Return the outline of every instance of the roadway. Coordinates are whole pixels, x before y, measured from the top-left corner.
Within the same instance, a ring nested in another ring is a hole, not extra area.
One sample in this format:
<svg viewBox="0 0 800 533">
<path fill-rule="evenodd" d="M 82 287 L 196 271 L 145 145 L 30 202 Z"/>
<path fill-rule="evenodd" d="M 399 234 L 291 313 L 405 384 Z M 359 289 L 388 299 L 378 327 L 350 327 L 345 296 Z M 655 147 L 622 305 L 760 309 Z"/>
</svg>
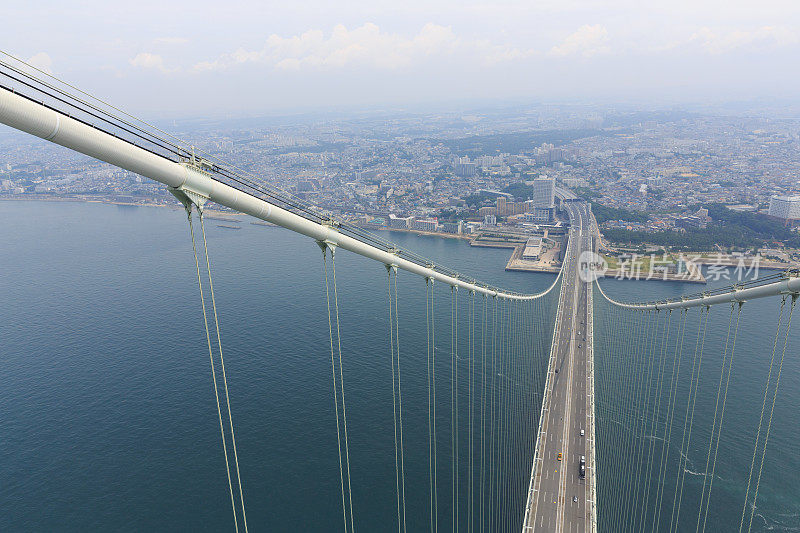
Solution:
<svg viewBox="0 0 800 533">
<path fill-rule="evenodd" d="M 592 488 L 593 463 L 593 432 L 591 398 L 587 396 L 587 389 L 592 391 L 591 372 L 587 373 L 587 364 L 590 360 L 591 330 L 587 328 L 590 319 L 589 304 L 591 285 L 581 279 L 579 271 L 579 258 L 582 252 L 591 249 L 591 219 L 588 206 L 582 203 L 565 203 L 571 220 L 570 242 L 565 260 L 565 268 L 547 378 L 544 401 L 524 528 L 525 532 L 592 532 L 593 494 Z M 580 475 L 581 457 L 585 458 L 585 478 Z"/>
</svg>

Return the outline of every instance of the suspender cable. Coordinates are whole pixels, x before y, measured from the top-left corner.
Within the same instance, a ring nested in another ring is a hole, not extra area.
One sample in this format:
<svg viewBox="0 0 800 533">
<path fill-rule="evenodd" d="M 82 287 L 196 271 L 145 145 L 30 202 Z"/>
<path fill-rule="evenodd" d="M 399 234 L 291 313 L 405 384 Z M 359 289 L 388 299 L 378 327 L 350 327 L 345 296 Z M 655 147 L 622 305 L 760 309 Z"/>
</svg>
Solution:
<svg viewBox="0 0 800 533">
<path fill-rule="evenodd" d="M 403 532 L 405 533 L 406 529 L 406 513 L 405 490 L 404 457 L 404 449 L 402 411 L 401 377 L 400 368 L 399 328 L 398 302 L 397 279 L 397 271 L 395 271 L 394 282 L 394 304 L 395 336 L 394 334 L 395 344 L 397 379 L 398 411 L 399 426 L 400 448 L 401 484 L 402 492 Z"/>
<path fill-rule="evenodd" d="M 737 308 L 736 322 L 731 347 L 730 354 L 728 357 L 728 368 L 720 415 L 716 441 L 710 476 L 708 478 L 708 467 L 706 470 L 707 476 L 704 480 L 704 490 L 705 488 L 705 480 L 708 480 L 709 487 L 705 510 L 703 513 L 703 521 L 701 531 L 705 531 L 709 505 L 714 478 L 720 437 L 723 423 L 729 383 L 732 370 L 732 364 L 734 355 L 739 323 L 743 302 L 739 302 Z M 701 496 L 701 512 L 702 510 L 702 498 Z M 724 359 L 723 361 L 723 371 L 724 369 Z M 732 304 L 732 313 L 733 309 L 734 304 Z M 712 433 L 712 441 L 713 439 L 713 431 Z M 698 528 L 699 526 L 699 518 L 698 520 Z"/>
<path fill-rule="evenodd" d="M 708 473 L 711 460 L 711 456 L 716 428 L 719 405 L 720 398 L 722 394 L 722 384 L 724 380 L 725 372 L 725 367 L 727 363 L 727 354 L 733 322 L 733 318 L 735 307 L 735 303 L 731 303 L 729 321 L 723 353 L 723 357 L 714 412 L 713 417 L 707 455 L 707 462 L 705 467 L 703 484 L 697 519 L 696 530 L 699 531 L 703 513 L 703 505 L 708 477 Z"/>
<path fill-rule="evenodd" d="M 522 407 L 524 430 L 520 448 L 521 472 L 526 473 L 531 471 L 533 455 L 528 452 L 536 446 L 531 441 L 535 421 L 534 417 L 537 409 L 537 400 L 536 357 L 534 345 L 537 333 L 534 312 L 537 302 L 528 302 L 523 305 L 525 310 L 524 323 L 523 366 L 525 378 L 525 384 Z M 521 524 L 525 524 L 526 494 L 528 485 L 524 476 L 521 480 L 519 504 Z"/>
<path fill-rule="evenodd" d="M 503 492 L 503 510 L 501 526 L 502 530 L 508 530 L 509 514 L 514 505 L 511 495 L 513 473 L 513 433 L 514 429 L 513 406 L 513 364 L 514 336 L 513 323 L 515 308 L 515 302 L 509 302 L 509 327 L 507 340 L 508 354 L 506 369 L 504 376 L 507 388 L 505 407 L 506 424 L 504 449 L 505 455 L 505 469 Z"/>
<path fill-rule="evenodd" d="M 457 287 L 451 286 L 451 400 L 451 439 L 452 457 L 451 461 L 452 469 L 452 523 L 454 533 L 458 530 L 458 447 L 457 385 L 457 353 L 458 349 L 457 322 Z"/>
<path fill-rule="evenodd" d="M 203 314 L 205 330 L 209 352 L 215 396 L 224 454 L 226 470 L 234 520 L 235 529 L 238 533 L 238 521 L 233 488 L 230 471 L 226 441 L 224 433 L 224 425 L 222 419 L 213 353 L 211 342 L 203 290 L 196 245 L 192 219 L 191 204 L 187 206 L 188 219 L 190 230 L 193 250 L 196 266 L 197 276 Z"/>
<path fill-rule="evenodd" d="M 748 532 L 751 530 L 753 518 L 757 500 L 761 476 L 763 469 L 765 456 L 773 418 L 775 402 L 776 400 L 781 377 L 783 364 L 787 346 L 792 317 L 798 296 L 795 292 L 792 296 L 791 306 L 785 330 L 784 344 L 778 370 L 770 412 L 763 448 L 757 480 L 754 493 L 754 497 L 749 519 Z"/>
<path fill-rule="evenodd" d="M 484 500 L 486 473 L 485 470 L 485 454 L 486 450 L 485 441 L 485 431 L 486 427 L 485 420 L 486 399 L 485 395 L 486 391 L 486 345 L 487 323 L 487 297 L 483 294 L 483 304 L 481 329 L 482 335 L 481 342 L 482 346 L 481 353 L 481 426 L 480 434 L 481 436 L 480 467 L 480 488 L 479 497 L 480 501 L 479 526 L 480 531 L 484 531 Z"/>
<path fill-rule="evenodd" d="M 652 417 L 650 433 L 650 443 L 645 471 L 645 478 L 643 487 L 644 499 L 643 503 L 640 507 L 640 514 L 638 523 L 641 523 L 640 529 L 644 529 L 644 522 L 650 498 L 651 477 L 658 420 L 657 419 L 661 406 L 661 402 L 663 395 L 663 380 L 665 369 L 665 353 L 663 348 L 666 343 L 668 336 L 671 319 L 671 309 L 664 316 L 665 325 L 661 335 L 661 349 L 655 348 L 659 354 L 658 380 L 656 390 L 653 399 L 654 403 Z M 673 380 L 674 380 L 675 358 L 673 361 Z"/>
<path fill-rule="evenodd" d="M 438 531 L 438 501 L 437 480 L 436 427 L 436 414 L 435 409 L 436 405 L 435 358 L 435 332 L 434 285 L 434 280 L 426 277 L 426 326 L 428 338 L 428 404 L 429 458 L 430 503 L 431 515 L 431 531 Z"/>
<path fill-rule="evenodd" d="M 340 479 L 342 499 L 342 506 L 344 526 L 344 530 L 348 532 L 348 506 L 346 502 L 345 481 L 344 467 L 342 456 L 342 445 L 339 410 L 338 390 L 333 331 L 333 319 L 331 309 L 327 259 L 328 246 L 323 243 L 321 245 L 323 256 L 323 263 L 326 298 L 329 327 L 329 337 L 331 353 L 332 376 L 337 434 L 337 444 L 340 473 Z"/>
<path fill-rule="evenodd" d="M 434 529 L 434 509 L 433 460 L 432 428 L 431 413 L 431 327 L 430 294 L 431 286 L 429 278 L 425 278 L 426 288 L 426 299 L 425 303 L 426 319 L 426 328 L 427 338 L 426 342 L 427 350 L 427 382 L 428 404 L 428 435 L 429 457 L 429 494 L 430 516 L 430 527 L 432 532 Z"/>
<path fill-rule="evenodd" d="M 496 531 L 496 515 L 498 511 L 499 504 L 497 496 L 497 490 L 500 483 L 500 474 L 501 470 L 500 457 L 500 448 L 501 444 L 500 440 L 501 412 L 501 387 L 502 359 L 501 354 L 502 350 L 503 328 L 503 301 L 502 299 L 497 302 L 498 309 L 497 326 L 496 355 L 494 374 L 495 403 L 494 417 L 495 421 L 494 428 L 494 448 L 493 452 L 494 472 L 494 481 L 490 496 L 492 504 L 492 512 L 489 518 L 489 531 Z"/>
<path fill-rule="evenodd" d="M 504 321 L 504 309 L 505 299 L 499 299 L 497 303 L 497 331 L 494 378 L 495 382 L 495 412 L 494 416 L 495 420 L 494 429 L 495 429 L 494 442 L 494 464 L 495 474 L 493 491 L 491 495 L 493 502 L 493 512 L 490 518 L 491 522 L 489 528 L 491 532 L 493 530 L 496 523 L 496 517 L 500 503 L 497 494 L 499 486 L 501 482 L 501 457 L 500 452 L 502 443 L 500 437 L 501 437 L 502 409 L 501 403 L 502 397 L 502 364 Z"/>
<path fill-rule="evenodd" d="M 501 476 L 503 480 L 501 496 L 502 505 L 501 514 L 499 514 L 500 526 L 502 527 L 503 513 L 507 513 L 510 505 L 508 498 L 508 487 L 510 476 L 510 435 L 511 437 L 510 424 L 511 420 L 510 415 L 511 388 L 510 377 L 511 364 L 512 316 L 513 308 L 511 302 L 507 302 L 507 306 L 506 315 L 508 322 L 506 329 L 506 358 L 504 366 L 503 379 L 505 386 L 503 409 L 504 422 L 503 427 L 503 470 Z"/>
<path fill-rule="evenodd" d="M 495 423 L 496 419 L 495 415 L 497 371 L 496 367 L 497 327 L 498 300 L 496 296 L 492 296 L 493 304 L 491 358 L 490 409 L 490 435 L 489 458 L 489 488 L 487 496 L 488 497 L 487 522 L 488 529 L 492 530 L 491 526 L 494 514 L 494 485 L 496 478 L 495 445 Z"/>
<path fill-rule="evenodd" d="M 642 403 L 641 416 L 637 423 L 639 430 L 639 442 L 637 446 L 638 452 L 635 462 L 636 481 L 633 489 L 631 511 L 629 518 L 630 522 L 630 526 L 632 530 L 637 530 L 637 522 L 639 511 L 639 491 L 642 479 L 642 463 L 646 442 L 647 422 L 648 410 L 650 409 L 652 378 L 656 341 L 658 337 L 660 312 L 657 310 L 652 316 L 652 331 L 649 350 L 645 346 L 647 362 L 646 395 Z"/>
<path fill-rule="evenodd" d="M 468 512 L 469 522 L 467 526 L 468 532 L 472 532 L 474 525 L 474 439 L 474 409 L 473 392 L 474 370 L 475 340 L 475 292 L 470 290 L 469 309 L 470 314 L 469 321 L 469 353 L 468 376 L 468 419 L 469 470 L 468 491 L 469 495 L 468 506 Z"/>
<path fill-rule="evenodd" d="M 525 337 L 524 332 L 525 304 L 518 301 L 517 323 L 516 358 L 515 371 L 516 395 L 515 410 L 516 418 L 515 425 L 516 429 L 514 447 L 515 458 L 514 463 L 514 487 L 513 496 L 514 507 L 511 511 L 510 521 L 513 528 L 522 524 L 515 522 L 521 517 L 520 506 L 522 500 L 521 493 L 520 472 L 524 471 L 521 461 L 521 444 L 524 434 L 525 426 L 524 421 L 523 400 L 525 396 L 525 386 L 527 382 L 523 373 L 523 361 Z"/>
<path fill-rule="evenodd" d="M 786 301 L 785 294 L 781 299 L 781 303 L 778 316 L 777 325 L 771 356 L 771 358 L 764 393 L 762 404 L 754 446 L 745 493 L 745 497 L 739 529 L 740 533 L 743 529 L 743 524 L 749 498 L 751 482 L 759 443 L 768 393 L 770 386 L 776 351 L 780 334 L 782 319 Z"/>
<path fill-rule="evenodd" d="M 652 335 L 651 313 L 648 309 L 644 318 L 644 330 L 643 339 L 639 351 L 641 367 L 638 372 L 635 393 L 635 408 L 632 413 L 632 437 L 631 444 L 633 452 L 629 456 L 628 465 L 629 477 L 626 490 L 625 512 L 623 516 L 623 529 L 627 529 L 627 525 L 632 517 L 634 504 L 633 500 L 634 486 L 638 481 L 637 458 L 642 436 L 640 430 L 640 414 L 643 408 L 643 393 L 645 381 L 645 370 L 649 362 L 648 346 Z"/>
<path fill-rule="evenodd" d="M 679 315 L 678 330 L 678 334 L 675 342 L 680 344 L 679 356 L 673 359 L 672 375 L 670 379 L 670 387 L 669 396 L 667 402 L 667 410 L 664 423 L 664 431 L 662 439 L 662 449 L 656 473 L 657 474 L 654 501 L 654 516 L 653 529 L 656 525 L 655 518 L 660 508 L 660 498 L 663 494 L 663 477 L 668 457 L 671 438 L 675 403 L 677 388 L 683 349 L 683 342 L 685 331 L 685 327 L 688 311 L 683 312 Z M 666 347 L 669 334 L 669 325 L 662 346 L 662 359 L 666 351 Z M 648 510 L 646 504 L 642 525 L 644 525 Z M 649 494 L 646 503 L 649 501 Z"/>
<path fill-rule="evenodd" d="M 698 338 L 695 349 L 696 369 L 693 362 L 693 373 L 689 385 L 689 394 L 687 400 L 686 412 L 684 426 L 685 448 L 684 447 L 684 438 L 682 438 L 682 446 L 680 451 L 673 504 L 670 521 L 670 533 L 673 531 L 673 522 L 677 531 L 679 526 L 680 512 L 685 477 L 692 430 L 703 355 L 705 337 L 710 316 L 710 307 L 701 308 L 698 326 Z M 703 318 L 703 311 L 705 311 L 705 322 Z M 659 501 L 659 512 L 661 503 Z"/>
<path fill-rule="evenodd" d="M 626 449 L 636 449 L 637 443 L 637 432 L 635 428 L 639 413 L 639 409 L 641 404 L 639 396 L 644 375 L 644 363 L 646 356 L 646 348 L 650 330 L 650 310 L 642 312 L 640 323 L 641 329 L 639 340 L 636 344 L 634 364 L 636 373 L 633 391 L 633 404 L 630 410 L 628 443 Z M 629 453 L 626 462 L 626 470 L 629 474 L 624 485 L 624 496 L 619 527 L 624 530 L 631 510 L 631 500 L 630 495 L 635 476 L 630 474 L 633 469 L 635 453 Z"/>
<path fill-rule="evenodd" d="M 610 490 L 612 481 L 622 479 L 619 474 L 622 455 L 618 450 L 625 436 L 624 429 L 625 428 L 621 406 L 625 405 L 629 383 L 628 379 L 621 379 L 618 391 L 619 395 L 618 408 L 614 401 L 616 397 L 608 393 L 604 402 L 608 420 L 608 448 L 611 453 L 607 454 L 610 463 L 609 470 L 608 510 L 604 515 L 609 528 L 615 528 L 618 522 L 618 508 L 620 500 L 620 490 Z M 629 356 L 629 345 L 632 339 L 631 322 L 637 314 L 622 308 L 617 326 L 616 343 L 612 343 L 611 347 L 614 351 L 610 354 L 609 363 L 606 367 L 607 390 L 612 391 L 611 383 L 616 374 L 621 374 L 622 378 L 626 378 L 632 365 Z M 618 424 L 620 428 L 619 432 L 614 430 L 614 424 Z"/>
<path fill-rule="evenodd" d="M 516 375 L 517 392 L 516 397 L 516 431 L 514 451 L 515 455 L 514 467 L 515 481 L 513 497 L 514 505 L 511 516 L 511 525 L 512 529 L 522 524 L 524 519 L 520 507 L 523 506 L 522 477 L 520 473 L 525 471 L 522 458 L 522 444 L 526 434 L 526 426 L 525 422 L 526 414 L 524 410 L 528 383 L 526 376 L 525 358 L 526 328 L 527 322 L 525 321 L 527 302 L 518 302 L 517 327 L 517 340 Z M 531 404 L 527 404 L 529 409 Z"/>
<path fill-rule="evenodd" d="M 524 365 L 525 345 L 527 338 L 525 329 L 527 324 L 525 320 L 526 304 L 522 303 L 518 306 L 517 349 L 516 380 L 517 386 L 516 417 L 515 460 L 514 475 L 515 473 L 514 500 L 515 504 L 511 518 L 512 527 L 520 526 L 522 522 L 516 523 L 517 520 L 523 518 L 520 509 L 523 499 L 520 473 L 525 471 L 523 466 L 521 445 L 526 434 L 526 428 L 525 419 L 527 414 L 524 410 L 528 381 L 525 373 L 526 369 Z"/>
<path fill-rule="evenodd" d="M 498 353 L 498 395 L 497 454 L 497 465 L 498 471 L 497 478 L 497 482 L 495 486 L 495 508 L 494 525 L 493 530 L 499 529 L 499 518 L 501 511 L 501 486 L 504 479 L 503 474 L 504 470 L 503 457 L 503 449 L 504 407 L 505 389 L 503 382 L 505 378 L 505 360 L 504 356 L 505 352 L 505 335 L 507 328 L 506 321 L 507 310 L 506 299 L 501 300 L 500 316 L 500 333 Z"/>
<path fill-rule="evenodd" d="M 434 499 L 434 531 L 438 532 L 438 504 L 437 453 L 436 409 L 436 376 L 435 372 L 436 364 L 435 325 L 435 302 L 434 279 L 431 278 L 430 282 L 431 290 L 430 296 L 431 300 L 431 370 L 432 396 L 433 403 L 432 414 L 433 436 L 433 477 Z"/>
<path fill-rule="evenodd" d="M 635 348 L 639 343 L 639 322 L 644 313 L 635 310 L 629 313 L 626 327 L 627 333 L 623 338 L 623 355 L 618 364 L 622 366 L 623 382 L 623 398 L 619 405 L 612 405 L 612 411 L 617 410 L 620 427 L 616 441 L 615 448 L 619 449 L 619 459 L 617 463 L 618 479 L 623 480 L 619 487 L 615 492 L 616 499 L 612 521 L 612 528 L 621 528 L 621 519 L 624 503 L 624 488 L 627 478 L 622 473 L 628 471 L 625 467 L 626 453 L 629 447 L 630 423 L 628 419 L 627 408 L 635 402 L 633 395 L 634 380 L 636 360 L 636 352 Z"/>
<path fill-rule="evenodd" d="M 211 298 L 220 358 L 220 364 L 222 372 L 225 395 L 231 434 L 231 441 L 234 454 L 234 460 L 242 510 L 243 515 L 242 519 L 245 532 L 248 531 L 247 527 L 245 507 L 242 487 L 234 429 L 230 404 L 227 380 L 222 347 L 218 316 L 211 272 L 210 260 L 208 252 L 206 236 L 204 226 L 203 211 L 199 211 L 201 226 L 209 283 L 209 290 Z"/>
<path fill-rule="evenodd" d="M 392 388 L 393 410 L 394 435 L 395 453 L 396 481 L 397 516 L 398 532 L 402 531 L 403 527 L 400 514 L 401 504 L 400 469 L 398 443 L 397 387 L 395 367 L 395 358 L 394 325 L 392 299 L 392 272 L 397 270 L 387 264 L 389 333 L 390 349 L 390 359 L 392 371 Z"/>
<path fill-rule="evenodd" d="M 341 341 L 339 312 L 338 299 L 338 291 L 336 279 L 335 258 L 335 248 L 331 247 L 331 264 L 333 276 L 333 282 L 337 341 L 339 372 L 339 383 L 341 395 L 342 411 L 343 426 L 345 446 L 345 455 L 347 475 L 351 530 L 354 531 L 351 480 L 349 453 L 349 447 L 346 412 L 346 405 L 343 378 L 343 371 Z"/>
</svg>

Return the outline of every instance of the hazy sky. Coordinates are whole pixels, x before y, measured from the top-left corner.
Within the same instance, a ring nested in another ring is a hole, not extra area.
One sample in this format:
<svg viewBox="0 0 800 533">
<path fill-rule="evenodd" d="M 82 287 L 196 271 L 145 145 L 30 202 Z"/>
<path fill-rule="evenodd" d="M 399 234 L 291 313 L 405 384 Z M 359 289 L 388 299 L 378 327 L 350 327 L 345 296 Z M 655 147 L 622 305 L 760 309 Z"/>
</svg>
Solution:
<svg viewBox="0 0 800 533">
<path fill-rule="evenodd" d="M 311 107 L 452 102 L 475 100 L 617 101 L 649 99 L 660 102 L 717 101 L 758 98 L 797 98 L 800 78 L 800 0 L 543 0 L 513 1 L 371 0 L 366 2 L 285 0 L 281 2 L 231 0 L 29 1 L 1 3 L 0 18 L 4 21 L 0 47 L 115 103 L 142 115 L 198 115 Z"/>
</svg>

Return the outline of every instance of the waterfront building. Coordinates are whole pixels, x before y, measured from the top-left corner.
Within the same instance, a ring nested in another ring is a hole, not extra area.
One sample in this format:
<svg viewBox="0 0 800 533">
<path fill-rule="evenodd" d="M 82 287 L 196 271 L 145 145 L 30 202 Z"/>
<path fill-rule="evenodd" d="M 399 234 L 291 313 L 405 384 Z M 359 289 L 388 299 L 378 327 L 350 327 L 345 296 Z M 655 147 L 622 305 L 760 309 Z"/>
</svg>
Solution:
<svg viewBox="0 0 800 533">
<path fill-rule="evenodd" d="M 425 219 L 419 218 L 421 219 L 416 219 L 410 222 L 410 227 L 415 230 L 433 232 L 437 231 L 438 227 L 438 219 L 432 218 Z"/>
</svg>

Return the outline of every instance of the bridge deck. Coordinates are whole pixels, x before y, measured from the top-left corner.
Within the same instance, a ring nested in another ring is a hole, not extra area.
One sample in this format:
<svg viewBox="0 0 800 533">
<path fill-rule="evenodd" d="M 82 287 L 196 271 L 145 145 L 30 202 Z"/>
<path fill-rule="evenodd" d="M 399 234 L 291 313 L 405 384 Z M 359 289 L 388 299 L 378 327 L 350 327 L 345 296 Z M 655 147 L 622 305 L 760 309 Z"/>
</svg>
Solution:
<svg viewBox="0 0 800 533">
<path fill-rule="evenodd" d="M 561 532 L 589 532 L 595 530 L 593 382 L 591 312 L 591 285 L 579 278 L 578 259 L 583 251 L 590 249 L 588 212 L 583 207 L 569 206 L 570 214 L 575 228 L 570 238 L 572 242 L 565 260 L 565 269 L 555 327 L 539 432 L 524 527 L 524 531 Z M 580 477 L 579 468 L 581 457 L 585 458 L 585 477 Z"/>
</svg>

